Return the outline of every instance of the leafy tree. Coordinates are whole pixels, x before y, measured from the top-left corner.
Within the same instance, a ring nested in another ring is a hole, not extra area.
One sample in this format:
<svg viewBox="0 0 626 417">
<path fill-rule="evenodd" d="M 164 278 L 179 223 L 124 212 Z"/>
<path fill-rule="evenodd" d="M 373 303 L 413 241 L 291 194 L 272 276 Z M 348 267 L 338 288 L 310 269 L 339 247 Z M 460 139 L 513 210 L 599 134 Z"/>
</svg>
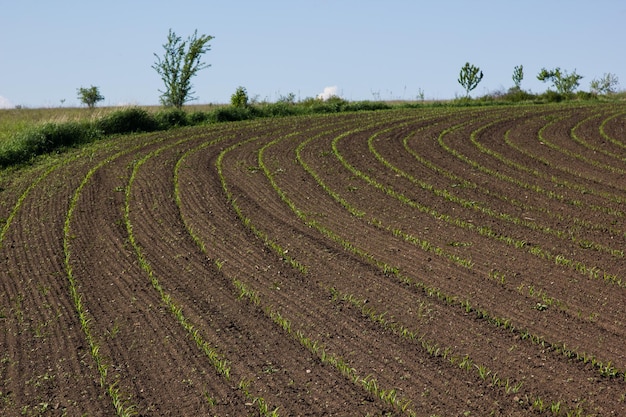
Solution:
<svg viewBox="0 0 626 417">
<path fill-rule="evenodd" d="M 616 92 L 616 88 L 619 83 L 618 77 L 614 74 L 609 73 L 605 73 L 600 79 L 593 79 L 590 84 L 591 91 L 597 94 L 608 94 Z"/>
<path fill-rule="evenodd" d="M 198 71 L 211 66 L 201 61 L 202 55 L 210 49 L 209 41 L 213 39 L 213 36 L 205 35 L 197 36 L 197 29 L 191 37 L 188 37 L 185 42 L 170 29 L 167 39 L 167 43 L 163 45 L 165 52 L 162 58 L 155 53 L 156 61 L 152 67 L 161 77 L 165 85 L 165 91 L 158 90 L 162 93 L 160 98 L 163 105 L 181 108 L 186 102 L 194 99 L 192 90 L 191 79 Z"/>
<path fill-rule="evenodd" d="M 575 89 L 579 86 L 579 82 L 584 77 L 574 71 L 571 75 L 565 71 L 561 72 L 561 69 L 557 67 L 555 70 L 548 70 L 543 67 L 536 79 L 545 82 L 551 80 L 558 93 L 566 95 L 572 94 Z"/>
<path fill-rule="evenodd" d="M 483 73 L 480 68 L 470 64 L 468 61 L 461 70 L 458 80 L 459 84 L 465 88 L 467 97 L 469 97 L 469 92 L 476 88 L 478 84 L 479 84 L 483 77 Z"/>
<path fill-rule="evenodd" d="M 236 91 L 231 97 L 231 105 L 235 107 L 243 108 L 248 106 L 248 96 L 247 91 L 245 87 L 239 86 L 236 90 Z"/>
<path fill-rule="evenodd" d="M 86 88 L 80 87 L 82 88 L 77 89 L 78 93 L 78 97 L 83 104 L 87 105 L 90 109 L 94 108 L 97 102 L 104 100 L 104 96 L 101 95 L 98 87 L 94 86 L 89 87 L 91 88 Z"/>
<path fill-rule="evenodd" d="M 514 82 L 515 88 L 515 89 L 520 90 L 521 88 L 521 80 L 522 82 L 524 76 L 523 71 L 523 65 L 519 65 L 514 68 L 514 70 L 512 78 Z"/>
</svg>

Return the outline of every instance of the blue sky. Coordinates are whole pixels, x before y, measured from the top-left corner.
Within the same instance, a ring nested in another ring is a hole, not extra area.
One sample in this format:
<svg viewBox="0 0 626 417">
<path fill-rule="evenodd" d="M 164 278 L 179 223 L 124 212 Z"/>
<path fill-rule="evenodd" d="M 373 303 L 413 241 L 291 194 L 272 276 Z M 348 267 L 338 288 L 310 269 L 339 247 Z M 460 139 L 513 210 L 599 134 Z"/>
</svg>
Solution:
<svg viewBox="0 0 626 417">
<path fill-rule="evenodd" d="M 376 0 L 267 0 L 263 1 L 119 0 L 98 1 L 86 0 L 0 0 L 0 106 L 55 107 L 80 105 L 75 93 L 78 87 L 98 86 L 105 99 L 100 105 L 158 104 L 162 81 L 152 67 L 170 28 L 185 39 L 197 29 L 200 34 L 212 35 L 211 49 L 203 58 L 211 67 L 198 73 L 193 81 L 198 103 L 228 103 L 237 86 L 245 86 L 251 98 L 273 101 L 292 92 L 300 99 L 316 96 L 329 87 L 336 87 L 337 94 L 349 100 L 414 99 L 422 92 L 427 99 L 448 99 L 465 94 L 457 80 L 460 69 L 468 61 L 484 70 L 484 77 L 472 96 L 510 87 L 514 66 L 524 65 L 522 88 L 538 93 L 549 87 L 535 78 L 541 68 L 560 68 L 583 75 L 581 89 L 588 90 L 590 81 L 608 72 L 618 76 L 621 90 L 626 88 L 626 3 L 622 0 L 470 0 Z"/>
</svg>

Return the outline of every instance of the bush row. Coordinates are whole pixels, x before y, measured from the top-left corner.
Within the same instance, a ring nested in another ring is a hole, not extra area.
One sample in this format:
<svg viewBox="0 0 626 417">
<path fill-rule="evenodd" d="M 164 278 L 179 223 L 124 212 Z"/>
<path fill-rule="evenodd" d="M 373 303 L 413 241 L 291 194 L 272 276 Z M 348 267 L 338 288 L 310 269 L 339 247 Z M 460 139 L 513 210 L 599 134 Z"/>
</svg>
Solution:
<svg viewBox="0 0 626 417">
<path fill-rule="evenodd" d="M 507 91 L 494 92 L 475 99 L 463 97 L 450 102 L 422 103 L 407 103 L 393 106 L 380 101 L 366 101 L 350 102 L 338 97 L 332 97 L 327 100 L 309 98 L 297 103 L 285 100 L 274 103 L 260 103 L 252 105 L 226 106 L 207 112 L 188 112 L 178 109 L 166 109 L 152 114 L 141 108 L 130 108 L 116 111 L 94 121 L 82 122 L 49 123 L 38 125 L 20 132 L 11 139 L 0 142 L 0 168 L 29 162 L 36 156 L 95 140 L 109 135 L 166 130 L 171 128 L 211 123 L 238 121 L 269 117 L 279 117 L 308 114 L 384 110 L 397 107 L 448 106 L 460 106 L 527 103 L 549 103 L 575 99 L 583 100 L 598 99 L 593 94 L 581 92 L 566 96 L 549 90 L 545 93 L 538 95 L 519 89 L 512 88 Z"/>
<path fill-rule="evenodd" d="M 36 125 L 19 132 L 10 139 L 0 143 L 0 166 L 5 167 L 29 162 L 36 156 L 93 141 L 108 135 L 141 132 L 147 132 L 169 128 L 179 124 L 184 119 L 186 125 L 187 115 L 182 111 L 170 111 L 157 113 L 153 115 L 142 109 L 135 108 L 116 111 L 96 121 L 77 121 L 58 123 L 49 122 L 40 125 Z"/>
<path fill-rule="evenodd" d="M 325 101 L 311 99 L 297 104 L 283 102 L 259 104 L 252 106 L 237 107 L 231 106 L 218 108 L 210 112 L 193 112 L 189 113 L 179 109 L 168 109 L 154 113 L 138 108 L 130 108 L 116 111 L 94 121 L 50 123 L 34 126 L 17 134 L 12 139 L 0 142 L 0 168 L 29 162 L 36 156 L 92 141 L 110 135 L 157 131 L 178 127 L 220 122 L 237 121 L 266 117 L 280 117 L 316 113 L 329 113 L 353 111 L 388 109 L 392 107 L 382 102 L 351 102 L 334 97 Z"/>
<path fill-rule="evenodd" d="M 549 90 L 541 94 L 535 94 L 522 89 L 513 87 L 506 91 L 497 91 L 489 93 L 474 100 L 480 103 L 484 103 L 495 102 L 499 104 L 510 103 L 519 103 L 526 102 L 534 104 L 556 103 L 565 101 L 576 100 L 598 100 L 599 96 L 594 93 L 582 91 L 566 94 L 555 92 L 557 91 Z"/>
</svg>

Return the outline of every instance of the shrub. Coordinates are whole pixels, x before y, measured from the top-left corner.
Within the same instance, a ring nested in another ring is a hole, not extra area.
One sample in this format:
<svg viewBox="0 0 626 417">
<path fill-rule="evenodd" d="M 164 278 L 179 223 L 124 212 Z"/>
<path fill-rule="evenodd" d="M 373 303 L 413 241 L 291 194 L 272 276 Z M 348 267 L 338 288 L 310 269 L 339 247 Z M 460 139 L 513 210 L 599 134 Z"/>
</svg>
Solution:
<svg viewBox="0 0 626 417">
<path fill-rule="evenodd" d="M 223 122 L 238 121 L 247 120 L 251 118 L 251 113 L 249 108 L 245 107 L 238 107 L 231 106 L 219 108 L 212 113 L 211 121 L 216 122 Z"/>
<path fill-rule="evenodd" d="M 545 102 L 550 103 L 557 103 L 567 99 L 568 97 L 564 94 L 562 94 L 552 90 L 548 90 L 539 97 Z"/>
<path fill-rule="evenodd" d="M 296 97 L 294 93 L 289 93 L 285 96 L 282 95 L 278 98 L 277 103 L 284 103 L 293 105 L 296 101 Z"/>
<path fill-rule="evenodd" d="M 474 105 L 475 101 L 469 96 L 463 96 L 461 97 L 457 97 L 453 100 L 453 104 L 456 106 L 461 107 L 465 107 L 469 106 Z M 486 101 L 491 99 L 485 99 L 482 101 Z"/>
<path fill-rule="evenodd" d="M 601 78 L 597 79 L 593 79 L 590 84 L 590 88 L 592 93 L 605 95 L 614 94 L 619 83 L 619 79 L 615 74 L 609 73 L 605 73 Z"/>
<path fill-rule="evenodd" d="M 393 108 L 385 102 L 377 101 L 360 101 L 358 102 L 347 102 L 343 107 L 343 111 L 368 111 L 385 110 Z"/>
<path fill-rule="evenodd" d="M 0 150 L 0 166 L 7 166 L 27 162 L 36 156 L 66 147 L 88 142 L 101 137 L 103 132 L 97 128 L 94 124 L 86 122 L 68 122 L 64 123 L 48 123 L 25 130 L 15 135 L 13 139 L 2 143 Z"/>
<path fill-rule="evenodd" d="M 577 91 L 575 95 L 578 100 L 594 100 L 598 98 L 596 93 L 581 91 Z"/>
<path fill-rule="evenodd" d="M 325 100 L 317 98 L 307 98 L 302 102 L 302 106 L 308 109 L 313 113 L 334 113 L 342 111 L 343 109 L 348 103 L 347 101 L 337 96 L 333 96 Z"/>
<path fill-rule="evenodd" d="M 197 112 L 190 113 L 188 117 L 189 123 L 192 125 L 196 125 L 204 123 L 210 120 L 210 114 L 206 112 L 195 111 Z"/>
<path fill-rule="evenodd" d="M 275 103 L 270 103 L 257 107 L 261 117 L 280 117 L 301 114 L 305 112 L 304 108 L 294 105 L 284 101 L 280 101 Z"/>
<path fill-rule="evenodd" d="M 239 108 L 248 106 L 248 96 L 245 87 L 239 86 L 236 90 L 236 91 L 231 97 L 231 105 L 234 107 L 239 107 Z"/>
<path fill-rule="evenodd" d="M 156 113 L 154 117 L 158 125 L 160 130 L 166 130 L 175 127 L 180 127 L 190 125 L 189 120 L 187 114 L 184 110 L 177 108 L 173 108 L 171 109 L 167 109 Z"/>
<path fill-rule="evenodd" d="M 65 146 L 71 146 L 91 141 L 101 136 L 102 132 L 97 129 L 94 125 L 88 122 L 68 122 L 64 123 L 47 123 L 38 127 L 33 130 L 33 140 L 36 136 L 35 142 L 43 144 L 42 151 L 47 152 Z"/>
<path fill-rule="evenodd" d="M 96 122 L 97 126 L 105 135 L 140 132 L 149 132 L 158 130 L 159 126 L 157 120 L 146 111 L 139 108 L 129 108 L 122 110 L 116 111 L 104 117 Z"/>
<path fill-rule="evenodd" d="M 514 102 L 531 101 L 536 99 L 536 95 L 517 87 L 513 87 L 508 90 L 506 94 L 502 96 L 503 100 Z"/>
</svg>

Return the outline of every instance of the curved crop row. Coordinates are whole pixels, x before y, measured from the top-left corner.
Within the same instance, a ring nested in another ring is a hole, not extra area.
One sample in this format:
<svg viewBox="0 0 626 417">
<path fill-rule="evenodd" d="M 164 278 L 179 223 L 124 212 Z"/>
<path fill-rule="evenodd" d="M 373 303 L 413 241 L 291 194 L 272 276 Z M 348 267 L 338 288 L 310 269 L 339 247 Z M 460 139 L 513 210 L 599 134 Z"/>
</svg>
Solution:
<svg viewBox="0 0 626 417">
<path fill-rule="evenodd" d="M 454 109 L 432 108 L 293 117 L 224 124 L 121 137 L 53 158 L 27 171 L 6 172 L 3 178 L 4 222 L 0 231 L 0 324 L 0 414 L 36 415 L 59 409 L 58 414 L 183 415 L 387 415 L 601 416 L 626 414 L 626 382 L 624 260 L 623 176 L 625 113 L 623 104 L 599 104 L 592 106 L 532 106 Z"/>
</svg>

